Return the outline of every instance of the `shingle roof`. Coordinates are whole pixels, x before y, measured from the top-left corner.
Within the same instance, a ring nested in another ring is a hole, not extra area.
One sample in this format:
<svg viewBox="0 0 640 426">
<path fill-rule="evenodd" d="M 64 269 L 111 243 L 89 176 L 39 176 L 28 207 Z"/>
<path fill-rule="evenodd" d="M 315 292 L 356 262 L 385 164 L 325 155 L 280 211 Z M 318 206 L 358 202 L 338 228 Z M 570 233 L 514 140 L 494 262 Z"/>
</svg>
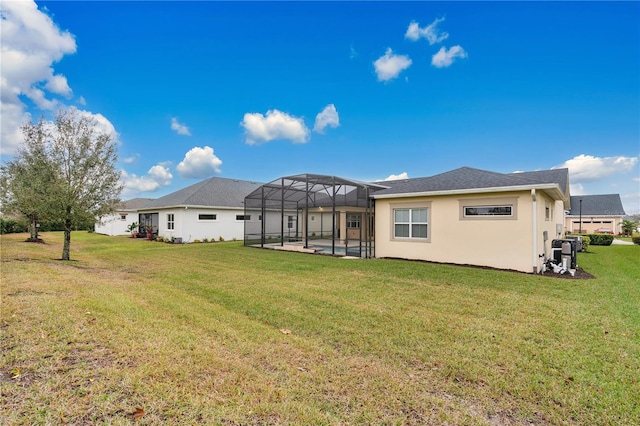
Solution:
<svg viewBox="0 0 640 426">
<path fill-rule="evenodd" d="M 454 170 L 429 177 L 409 179 L 400 182 L 394 181 L 390 188 L 375 192 L 374 197 L 382 195 L 418 193 L 474 189 L 522 186 L 530 186 L 540 184 L 556 183 L 565 196 L 568 179 L 568 169 L 557 169 L 542 171 L 505 174 L 467 167 L 463 167 Z M 379 182 L 383 186 L 386 182 Z"/>
<path fill-rule="evenodd" d="M 150 198 L 132 198 L 134 199 L 127 200 L 121 203 L 118 207 L 118 209 L 123 210 L 136 210 L 144 207 L 152 201 L 155 200 Z"/>
<path fill-rule="evenodd" d="M 216 177 L 215 176 L 152 201 L 143 208 L 146 210 L 153 208 L 180 206 L 234 207 L 243 207 L 244 197 L 263 184 L 250 181 L 222 178 Z"/>
<path fill-rule="evenodd" d="M 590 195 L 572 196 L 570 197 L 571 209 L 568 215 L 575 216 L 580 216 L 580 209 L 583 216 L 601 216 L 612 215 L 616 216 L 625 214 L 619 194 L 603 194 L 601 195 Z M 580 204 L 583 206 L 580 208 Z"/>
</svg>

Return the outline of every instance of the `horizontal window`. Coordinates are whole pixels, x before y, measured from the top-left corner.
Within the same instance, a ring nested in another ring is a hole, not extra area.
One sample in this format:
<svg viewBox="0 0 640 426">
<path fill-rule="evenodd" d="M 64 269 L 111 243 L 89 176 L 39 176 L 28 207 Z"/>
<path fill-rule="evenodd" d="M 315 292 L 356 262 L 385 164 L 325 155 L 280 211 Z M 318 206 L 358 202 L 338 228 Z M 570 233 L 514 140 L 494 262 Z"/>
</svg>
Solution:
<svg viewBox="0 0 640 426">
<path fill-rule="evenodd" d="M 494 198 L 459 199 L 459 220 L 517 220 L 517 197 L 498 197 Z M 550 204 L 545 210 L 545 219 L 550 220 L 553 214 Z"/>
<path fill-rule="evenodd" d="M 236 220 L 241 221 L 247 221 L 251 220 L 251 215 L 236 215 Z"/>
<path fill-rule="evenodd" d="M 215 214 L 199 214 L 198 216 L 198 220 L 205 221 L 214 221 L 217 219 L 217 215 Z"/>
<path fill-rule="evenodd" d="M 472 207 L 464 207 L 464 217 L 473 216 L 512 216 L 512 206 L 476 206 Z"/>
</svg>

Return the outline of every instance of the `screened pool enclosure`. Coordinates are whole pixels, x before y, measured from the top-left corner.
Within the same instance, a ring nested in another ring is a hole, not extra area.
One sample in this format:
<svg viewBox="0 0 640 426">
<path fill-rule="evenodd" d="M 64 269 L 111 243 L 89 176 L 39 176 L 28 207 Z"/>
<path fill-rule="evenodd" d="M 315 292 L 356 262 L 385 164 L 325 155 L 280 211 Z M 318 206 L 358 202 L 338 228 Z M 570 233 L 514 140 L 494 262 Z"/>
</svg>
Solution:
<svg viewBox="0 0 640 426">
<path fill-rule="evenodd" d="M 244 202 L 245 212 L 244 244 L 247 246 L 343 256 L 374 257 L 374 200 L 369 196 L 374 192 L 387 187 L 378 184 L 360 182 L 333 176 L 310 174 L 302 174 L 279 178 L 258 188 L 246 197 Z"/>
</svg>

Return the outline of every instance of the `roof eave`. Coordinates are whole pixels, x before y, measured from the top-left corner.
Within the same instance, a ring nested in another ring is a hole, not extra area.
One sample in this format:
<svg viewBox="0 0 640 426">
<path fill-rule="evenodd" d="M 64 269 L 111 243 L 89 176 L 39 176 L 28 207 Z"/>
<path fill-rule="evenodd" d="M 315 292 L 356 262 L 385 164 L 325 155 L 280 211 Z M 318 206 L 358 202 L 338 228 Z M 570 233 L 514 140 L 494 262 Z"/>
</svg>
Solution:
<svg viewBox="0 0 640 426">
<path fill-rule="evenodd" d="M 432 196 L 455 195 L 474 194 L 501 192 L 530 191 L 531 189 L 542 190 L 548 193 L 555 199 L 561 200 L 566 205 L 568 205 L 568 197 L 565 195 L 557 184 L 540 184 L 536 185 L 523 185 L 499 187 L 479 188 L 473 188 L 449 190 L 430 191 L 406 193 L 384 194 L 372 194 L 371 197 L 375 199 L 406 198 Z"/>
<path fill-rule="evenodd" d="M 137 210 L 139 211 L 149 211 L 163 209 L 183 209 L 188 208 L 221 209 L 230 209 L 228 210 L 244 209 L 244 206 L 220 206 L 200 205 L 181 204 L 177 205 L 164 206 L 146 207 Z"/>
</svg>

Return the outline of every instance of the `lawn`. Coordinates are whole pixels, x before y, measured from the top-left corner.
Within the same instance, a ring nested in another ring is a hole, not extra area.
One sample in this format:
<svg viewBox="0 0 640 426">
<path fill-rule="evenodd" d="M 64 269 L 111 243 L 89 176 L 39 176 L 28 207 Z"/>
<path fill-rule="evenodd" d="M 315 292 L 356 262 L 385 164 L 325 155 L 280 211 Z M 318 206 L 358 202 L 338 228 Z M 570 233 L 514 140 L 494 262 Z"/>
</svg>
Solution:
<svg viewBox="0 0 640 426">
<path fill-rule="evenodd" d="M 72 235 L 72 261 L 60 262 L 62 234 L 43 233 L 46 244 L 24 243 L 25 234 L 1 236 L 2 356 L 0 367 L 2 424 L 184 424 L 261 425 L 265 424 L 636 425 L 640 422 L 640 246 L 589 247 L 589 253 L 579 253 L 578 264 L 596 279 L 576 280 L 467 267 L 382 259 L 350 259 L 246 248 L 240 242 L 176 245 L 78 232 Z"/>
</svg>

